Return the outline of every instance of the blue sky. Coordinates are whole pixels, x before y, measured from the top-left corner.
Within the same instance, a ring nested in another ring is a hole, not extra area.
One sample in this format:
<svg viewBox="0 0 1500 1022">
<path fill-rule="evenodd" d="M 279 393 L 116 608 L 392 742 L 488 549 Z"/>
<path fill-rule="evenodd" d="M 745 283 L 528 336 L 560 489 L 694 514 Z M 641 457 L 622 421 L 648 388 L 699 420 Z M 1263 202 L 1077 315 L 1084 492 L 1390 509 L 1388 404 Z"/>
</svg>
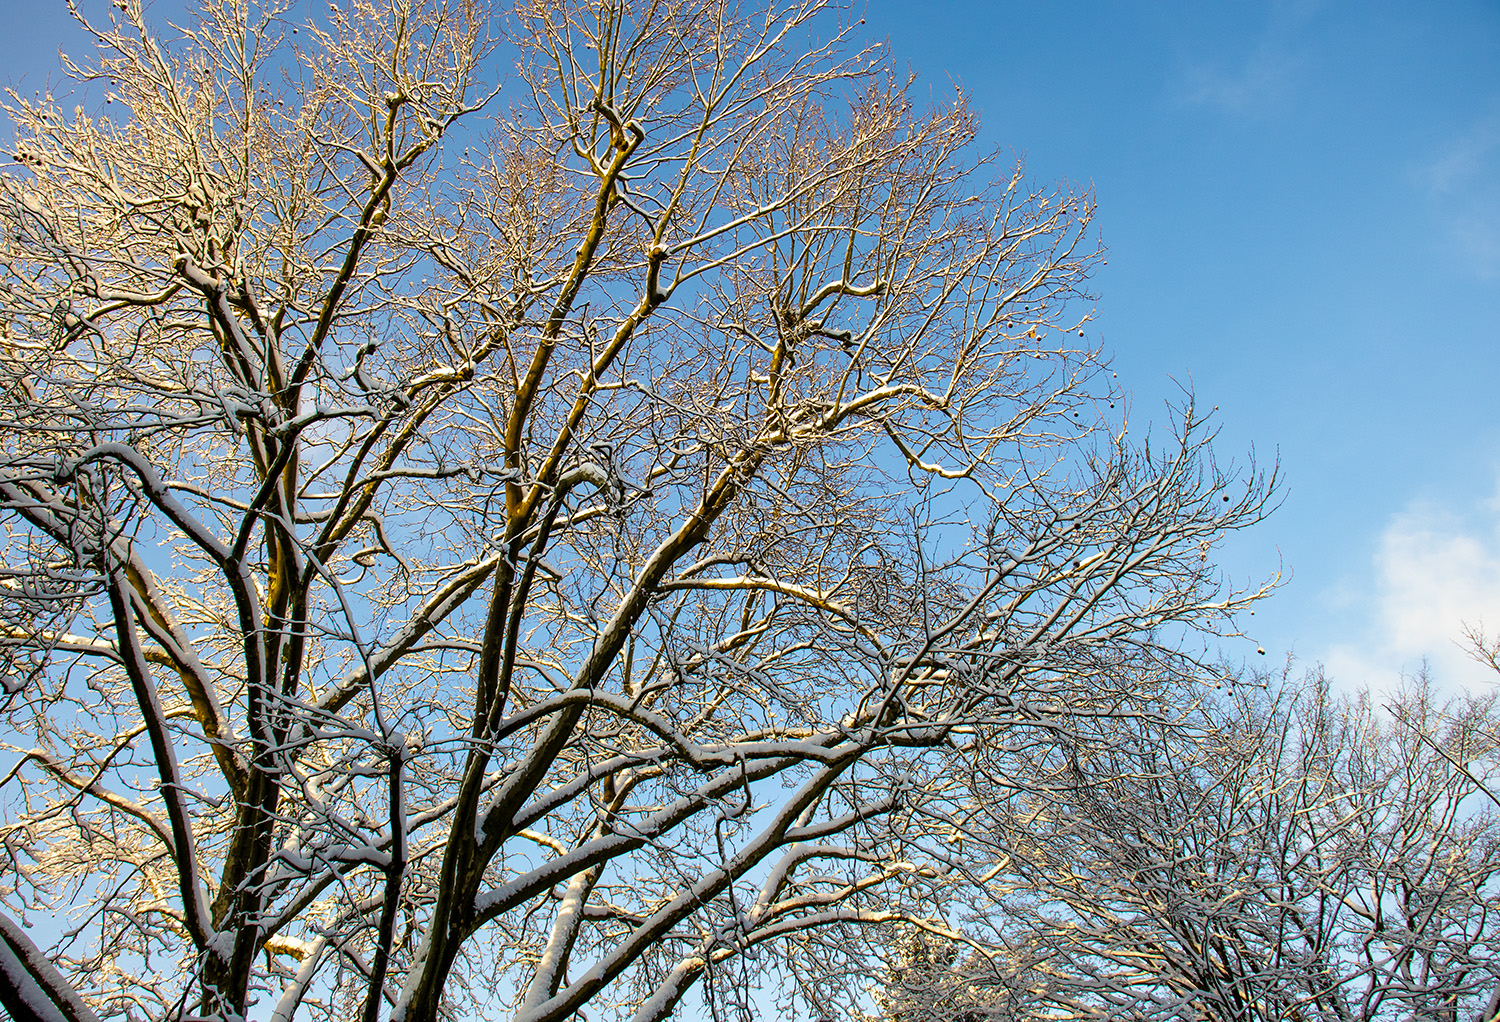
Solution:
<svg viewBox="0 0 1500 1022">
<path fill-rule="evenodd" d="M 1280 457 L 1287 484 L 1285 505 L 1267 524 L 1224 550 L 1224 564 L 1239 576 L 1262 574 L 1284 563 L 1294 578 L 1252 622 L 1272 661 L 1292 651 L 1305 663 L 1323 661 L 1341 682 L 1387 685 L 1427 654 L 1436 673 L 1453 683 L 1485 680 L 1454 645 L 1464 620 L 1500 630 L 1500 363 L 1500 4 L 1472 2 L 1111 2 L 1007 3 L 871 0 L 866 23 L 936 89 L 961 81 L 983 112 L 986 140 L 1023 152 L 1032 174 L 1094 185 L 1109 263 L 1096 276 L 1100 330 L 1141 421 L 1156 416 L 1178 381 L 1191 382 L 1201 404 L 1219 406 L 1224 457 L 1254 449 L 1261 462 Z"/>
<path fill-rule="evenodd" d="M 1225 549 L 1224 564 L 1238 577 L 1263 576 L 1282 564 L 1294 577 L 1252 620 L 1272 662 L 1293 652 L 1305 663 L 1324 661 L 1341 682 L 1386 685 L 1425 655 L 1449 682 L 1484 682 L 1454 644 L 1464 620 L 1500 630 L 1500 422 L 1495 414 L 1500 326 L 1500 2 L 1424 2 L 1007 2 L 870 0 L 864 27 L 940 93 L 959 80 L 983 112 L 986 142 L 1023 152 L 1034 176 L 1093 184 L 1109 262 L 1096 276 L 1100 333 L 1132 398 L 1136 423 L 1156 417 L 1181 380 L 1220 412 L 1223 457 L 1242 456 L 1252 445 L 1262 463 L 1279 457 L 1287 484 L 1285 505 L 1269 523 Z M 0 78 L 34 90 L 55 67 L 58 47 L 82 50 L 61 0 L 1 0 Z"/>
</svg>

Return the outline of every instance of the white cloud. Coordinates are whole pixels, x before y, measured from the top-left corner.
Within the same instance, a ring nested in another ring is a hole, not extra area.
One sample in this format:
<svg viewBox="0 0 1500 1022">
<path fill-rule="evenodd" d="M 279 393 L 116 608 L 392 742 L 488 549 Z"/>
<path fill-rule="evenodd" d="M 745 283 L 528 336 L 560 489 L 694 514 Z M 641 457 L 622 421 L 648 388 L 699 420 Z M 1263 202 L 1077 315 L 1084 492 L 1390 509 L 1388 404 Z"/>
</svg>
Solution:
<svg viewBox="0 0 1500 1022">
<path fill-rule="evenodd" d="M 1358 603 L 1364 619 L 1348 639 L 1330 645 L 1321 657 L 1330 676 L 1339 683 L 1388 691 L 1427 661 L 1434 679 L 1445 688 L 1483 689 L 1500 682 L 1499 677 L 1467 655 L 1465 630 L 1483 627 L 1492 635 L 1500 632 L 1500 501 L 1489 500 L 1465 514 L 1427 502 L 1418 503 L 1393 516 L 1381 536 L 1373 558 L 1374 588 Z"/>
</svg>

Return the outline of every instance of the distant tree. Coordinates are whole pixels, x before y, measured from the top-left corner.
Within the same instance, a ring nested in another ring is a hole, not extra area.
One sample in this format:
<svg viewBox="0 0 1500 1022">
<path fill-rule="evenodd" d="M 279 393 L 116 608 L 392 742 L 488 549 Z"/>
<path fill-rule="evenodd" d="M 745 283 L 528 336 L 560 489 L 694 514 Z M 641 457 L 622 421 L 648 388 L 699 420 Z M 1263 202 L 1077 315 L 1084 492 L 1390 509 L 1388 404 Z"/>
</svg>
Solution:
<svg viewBox="0 0 1500 1022">
<path fill-rule="evenodd" d="M 1496 770 L 1500 731 L 1494 696 L 1466 697 L 1439 704 L 1425 681 L 1397 695 L 1383 713 L 1366 700 L 1341 700 L 1315 675 L 1299 685 L 1242 686 L 1186 716 L 1109 720 L 1089 742 L 1066 739 L 1039 748 L 1024 766 L 1011 758 L 1001 770 L 976 772 L 984 809 L 971 822 L 972 843 L 989 847 L 993 864 L 982 899 L 970 901 L 973 928 L 995 951 L 962 959 L 932 986 L 963 984 L 978 1005 L 997 976 L 1028 981 L 1032 1017 L 1083 1019 L 1316 1020 L 1494 1022 L 1500 1003 L 1500 815 L 1482 779 Z"/>
<path fill-rule="evenodd" d="M 65 66 L 81 98 L 10 96 L 15 163 L 0 176 L 0 607 L 6 723 L 0 896 L 17 919 L 41 918 L 52 969 L 19 952 L 13 962 L 50 1002 L 112 1018 L 491 1018 L 666 1017 L 696 984 L 720 1007 L 756 984 L 785 983 L 819 1006 L 861 996 L 878 959 L 861 933 L 905 921 L 948 937 L 932 896 L 952 866 L 907 844 L 915 810 L 976 745 L 1128 713 L 1154 695 L 1108 665 L 1139 660 L 1173 678 L 1194 668 L 1182 628 L 1223 629 L 1263 589 L 1226 590 L 1207 557 L 1220 537 L 1263 516 L 1269 481 L 1217 469 L 1190 403 L 1150 447 L 1128 443 L 1109 374 L 1084 337 L 1092 197 L 1031 186 L 1018 170 L 974 151 L 976 117 L 959 91 L 919 103 L 881 50 L 853 47 L 847 14 L 812 0 L 749 7 L 718 0 L 594 4 L 525 0 L 502 22 L 477 0 L 354 0 L 299 21 L 275 2 L 207 0 L 177 28 L 149 24 L 138 0 L 79 17 L 98 53 Z"/>
</svg>

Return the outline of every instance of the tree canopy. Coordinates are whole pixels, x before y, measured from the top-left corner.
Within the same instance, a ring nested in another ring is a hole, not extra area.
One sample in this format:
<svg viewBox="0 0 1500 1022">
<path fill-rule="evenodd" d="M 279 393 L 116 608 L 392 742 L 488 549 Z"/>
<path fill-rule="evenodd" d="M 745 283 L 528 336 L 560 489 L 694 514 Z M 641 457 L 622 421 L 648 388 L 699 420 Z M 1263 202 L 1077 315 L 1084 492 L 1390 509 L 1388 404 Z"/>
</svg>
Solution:
<svg viewBox="0 0 1500 1022">
<path fill-rule="evenodd" d="M 311 12 L 248 0 L 204 0 L 179 26 L 149 19 L 137 0 L 77 12 L 97 48 L 64 65 L 77 96 L 9 97 L 15 162 L 0 175 L 0 640 L 6 703 L 3 899 L 11 916 L 56 921 L 43 957 L 13 920 L 4 929 L 38 1017 L 374 1019 L 666 1017 L 690 990 L 731 1007 L 753 986 L 795 994 L 819 1011 L 856 1010 L 896 931 L 972 946 L 945 908 L 983 879 L 946 823 L 972 801 L 977 766 L 1188 706 L 1211 665 L 1200 637 L 1235 632 L 1235 615 L 1268 587 L 1227 587 L 1209 555 L 1220 538 L 1263 517 L 1274 479 L 1219 466 L 1190 397 L 1150 441 L 1128 435 L 1122 391 L 1090 337 L 1093 198 L 1086 190 L 1035 184 L 1006 156 L 976 148 L 977 117 L 962 92 L 919 89 L 845 10 L 817 2 L 524 0 L 502 16 L 476 0 L 360 1 Z"/>
</svg>

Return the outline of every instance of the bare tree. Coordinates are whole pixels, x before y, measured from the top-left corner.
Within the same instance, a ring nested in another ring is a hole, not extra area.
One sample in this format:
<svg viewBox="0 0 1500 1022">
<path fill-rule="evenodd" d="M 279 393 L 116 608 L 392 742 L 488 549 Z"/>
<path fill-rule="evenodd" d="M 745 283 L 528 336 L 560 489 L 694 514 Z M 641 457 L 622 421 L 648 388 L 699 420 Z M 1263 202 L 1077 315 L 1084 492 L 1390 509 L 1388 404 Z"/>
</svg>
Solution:
<svg viewBox="0 0 1500 1022">
<path fill-rule="evenodd" d="M 1056 1019 L 1373 1020 L 1490 1021 L 1500 1000 L 1500 958 L 1495 952 L 1500 894 L 1500 815 L 1482 788 L 1500 743 L 1494 697 L 1466 697 L 1439 705 L 1425 680 L 1397 696 L 1383 716 L 1366 700 L 1340 700 L 1317 674 L 1299 685 L 1245 686 L 1187 716 L 1112 720 L 1089 741 L 1062 740 L 991 779 L 994 770 L 978 770 L 989 808 L 970 825 L 979 843 L 998 851 L 979 928 L 984 953 L 967 953 L 931 981 L 885 995 L 894 1008 L 920 1001 L 942 986 L 977 1019 L 1014 1000 L 1017 986 Z"/>
<path fill-rule="evenodd" d="M 589 1011 L 656 1021 L 696 985 L 716 1010 L 734 1008 L 751 983 L 778 983 L 821 1005 L 863 996 L 867 928 L 905 920 L 948 938 L 931 896 L 952 864 L 905 849 L 914 809 L 965 748 L 1023 726 L 1059 734 L 1152 697 L 1106 669 L 1122 657 L 1187 674 L 1182 628 L 1233 629 L 1233 613 L 1264 590 L 1228 590 L 1207 557 L 1217 539 L 1263 515 L 1269 480 L 1218 470 L 1190 402 L 1163 443 L 1131 446 L 1108 372 L 1085 340 L 1092 197 L 1030 184 L 1018 168 L 974 151 L 976 118 L 961 92 L 921 100 L 841 11 L 807 0 L 748 7 L 717 0 L 587 4 L 525 0 L 502 22 L 473 0 L 340 3 L 311 19 L 247 0 L 206 0 L 186 28 L 154 28 L 135 0 L 83 23 L 98 52 L 65 68 L 84 101 L 10 96 L 17 165 L 0 177 L 5 741 L 4 899 L 16 916 L 57 920 L 51 972 L 14 958 L 51 1000 L 108 1018 L 437 1019 L 476 1010 L 543 1022 Z"/>
</svg>

